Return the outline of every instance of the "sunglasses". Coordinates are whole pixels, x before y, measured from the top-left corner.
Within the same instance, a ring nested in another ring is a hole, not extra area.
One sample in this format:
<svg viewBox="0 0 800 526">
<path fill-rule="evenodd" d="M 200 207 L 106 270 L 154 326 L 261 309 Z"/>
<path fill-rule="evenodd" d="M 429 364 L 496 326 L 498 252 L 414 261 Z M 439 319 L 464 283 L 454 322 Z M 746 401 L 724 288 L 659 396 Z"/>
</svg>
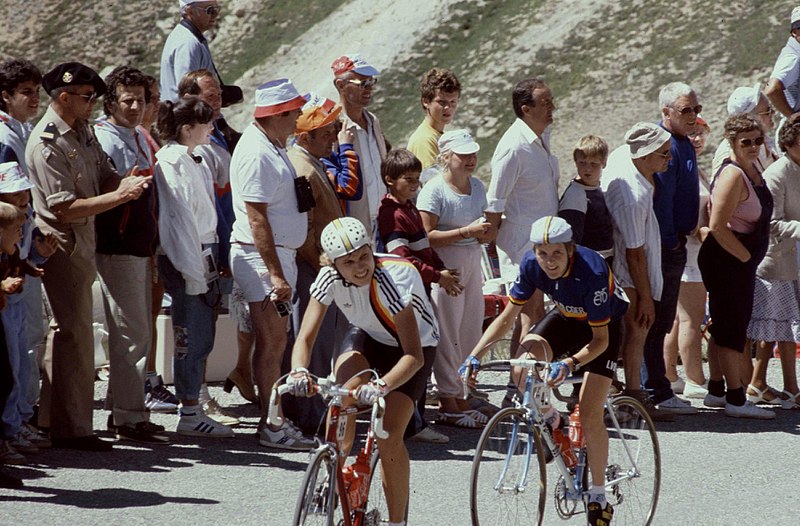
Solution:
<svg viewBox="0 0 800 526">
<path fill-rule="evenodd" d="M 673 108 L 676 112 L 683 116 L 687 115 L 691 113 L 696 115 L 702 113 L 702 105 L 698 105 L 693 107 L 689 106 L 684 107 L 680 109 L 677 108 Z"/>
<path fill-rule="evenodd" d="M 196 7 L 194 8 L 204 13 L 208 16 L 217 16 L 221 13 L 221 8 L 218 6 L 209 6 L 205 8 L 200 7 Z"/>
<path fill-rule="evenodd" d="M 370 78 L 365 80 L 355 79 L 348 79 L 349 83 L 359 86 L 362 90 L 365 89 L 371 88 L 377 84 L 378 80 L 375 78 Z"/>
<path fill-rule="evenodd" d="M 743 139 L 739 140 L 739 144 L 743 147 L 760 146 L 764 144 L 764 137 L 758 137 L 754 139 Z"/>
<path fill-rule="evenodd" d="M 84 94 L 69 92 L 72 96 L 73 95 L 80 97 L 84 99 L 90 104 L 94 102 L 97 98 L 98 96 L 96 92 L 93 92 L 89 94 Z"/>
</svg>

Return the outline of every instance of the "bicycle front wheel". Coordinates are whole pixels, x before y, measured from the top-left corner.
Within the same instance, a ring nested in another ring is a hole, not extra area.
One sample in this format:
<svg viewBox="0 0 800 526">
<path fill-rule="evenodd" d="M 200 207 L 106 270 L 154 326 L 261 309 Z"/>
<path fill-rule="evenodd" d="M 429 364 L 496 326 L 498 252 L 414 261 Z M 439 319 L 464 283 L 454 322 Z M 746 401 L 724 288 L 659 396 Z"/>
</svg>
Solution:
<svg viewBox="0 0 800 526">
<path fill-rule="evenodd" d="M 500 410 L 487 424 L 481 436 L 473 462 L 470 484 L 470 499 L 472 522 L 473 526 L 532 524 L 541 526 L 545 505 L 546 474 L 542 440 L 538 431 L 529 425 L 526 412 L 521 408 L 511 407 Z"/>
<path fill-rule="evenodd" d="M 639 526 L 651 524 L 656 510 L 660 489 L 661 462 L 658 438 L 652 420 L 641 403 L 631 397 L 621 396 L 614 399 L 611 405 L 616 416 L 618 428 L 607 412 L 605 420 L 609 436 L 609 449 L 608 466 L 606 470 L 606 494 L 614 509 L 613 523 L 617 526 Z"/>
<path fill-rule="evenodd" d="M 337 526 L 341 518 L 341 508 L 337 506 L 336 485 L 336 471 L 338 467 L 335 459 L 330 449 L 324 448 L 313 453 L 305 474 L 297 501 L 293 525 L 298 526 Z"/>
<path fill-rule="evenodd" d="M 383 481 L 382 468 L 380 461 L 379 452 L 377 447 L 373 449 L 370 462 L 371 474 L 371 479 L 369 491 L 365 508 L 364 523 L 367 526 L 377 526 L 388 523 L 389 517 Z"/>
</svg>

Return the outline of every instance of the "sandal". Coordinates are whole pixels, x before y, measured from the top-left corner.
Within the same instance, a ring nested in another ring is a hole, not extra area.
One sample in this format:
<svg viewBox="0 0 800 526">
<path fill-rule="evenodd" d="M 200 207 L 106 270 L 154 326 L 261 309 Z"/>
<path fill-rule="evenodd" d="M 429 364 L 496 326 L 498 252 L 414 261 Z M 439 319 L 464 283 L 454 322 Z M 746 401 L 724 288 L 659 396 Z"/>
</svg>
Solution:
<svg viewBox="0 0 800 526">
<path fill-rule="evenodd" d="M 463 412 L 473 417 L 479 424 L 484 425 L 489 421 L 489 417 L 482 412 L 475 409 L 471 409 Z"/>
<path fill-rule="evenodd" d="M 755 404 L 778 405 L 782 405 L 782 398 L 778 395 L 768 386 L 763 390 L 761 390 L 751 384 L 749 384 L 747 388 L 747 400 Z M 768 393 L 774 397 L 771 399 L 766 399 L 765 396 Z M 757 394 L 750 394 L 749 391 L 755 392 Z"/>
<path fill-rule="evenodd" d="M 471 409 L 476 411 L 484 415 L 488 418 L 493 416 L 501 409 L 486 400 L 480 398 L 474 397 L 470 397 L 467 401 Z"/>
<path fill-rule="evenodd" d="M 800 392 L 794 395 L 785 390 L 781 394 L 780 400 L 781 408 L 787 410 L 800 410 L 800 400 L 797 399 L 800 398 Z M 788 397 L 784 399 L 783 396 Z"/>
<path fill-rule="evenodd" d="M 467 412 L 454 412 L 456 413 L 437 412 L 436 421 L 437 424 L 470 429 L 476 429 L 484 427 L 485 423 L 478 422 L 471 413 L 475 413 L 474 409 Z"/>
</svg>

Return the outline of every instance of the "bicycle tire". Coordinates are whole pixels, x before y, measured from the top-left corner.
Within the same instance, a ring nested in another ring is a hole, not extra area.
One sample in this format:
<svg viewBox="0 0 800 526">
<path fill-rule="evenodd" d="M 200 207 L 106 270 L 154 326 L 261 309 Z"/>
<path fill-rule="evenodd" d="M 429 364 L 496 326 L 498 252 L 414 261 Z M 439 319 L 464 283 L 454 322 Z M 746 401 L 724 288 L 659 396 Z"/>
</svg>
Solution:
<svg viewBox="0 0 800 526">
<path fill-rule="evenodd" d="M 617 430 L 607 413 L 605 420 L 609 436 L 609 449 L 608 466 L 606 470 L 606 490 L 607 498 L 614 508 L 613 522 L 615 526 L 649 526 L 653 521 L 660 493 L 661 465 L 660 449 L 656 430 L 652 420 L 641 403 L 636 399 L 625 396 L 615 397 L 611 404 L 619 424 L 619 430 Z"/>
<path fill-rule="evenodd" d="M 371 480 L 365 508 L 364 518 L 363 522 L 364 526 L 379 526 L 386 523 L 389 519 L 388 509 L 383 481 L 382 468 L 378 449 L 375 447 L 372 452 L 370 463 Z"/>
<path fill-rule="evenodd" d="M 337 506 L 336 483 L 335 478 L 337 467 L 336 462 L 330 449 L 322 448 L 313 453 L 305 473 L 296 505 L 293 525 L 298 526 L 337 526 L 341 517 L 341 508 Z"/>
<path fill-rule="evenodd" d="M 546 468 L 541 437 L 537 429 L 530 427 L 526 411 L 516 406 L 500 410 L 487 424 L 480 438 L 473 462 L 470 479 L 470 507 L 473 526 L 531 524 L 542 525 L 546 496 Z"/>
</svg>

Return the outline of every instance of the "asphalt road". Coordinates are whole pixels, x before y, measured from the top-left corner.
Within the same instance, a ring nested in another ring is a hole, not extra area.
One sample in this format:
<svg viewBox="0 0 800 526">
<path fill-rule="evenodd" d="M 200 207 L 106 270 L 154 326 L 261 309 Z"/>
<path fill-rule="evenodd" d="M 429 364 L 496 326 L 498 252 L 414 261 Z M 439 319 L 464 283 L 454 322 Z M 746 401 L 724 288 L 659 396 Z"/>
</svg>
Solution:
<svg viewBox="0 0 800 526">
<path fill-rule="evenodd" d="M 212 440 L 174 436 L 170 446 L 140 446 L 129 443 L 119 444 L 112 453 L 86 453 L 52 449 L 31 456 L 29 466 L 5 468 L 26 480 L 25 490 L 0 490 L 0 524 L 29 525 L 159 524 L 176 525 L 234 524 L 238 525 L 289 525 L 308 455 L 304 453 L 279 453 L 259 446 L 254 438 L 258 410 L 236 395 L 228 395 L 216 386 L 211 394 L 244 417 L 235 438 Z M 800 503 L 796 497 L 800 412 L 779 411 L 774 421 L 750 421 L 727 418 L 718 410 L 702 409 L 699 415 L 680 417 L 673 423 L 658 423 L 663 465 L 661 497 L 654 525 L 717 525 L 742 524 L 780 526 L 797 526 Z M 409 516 L 409 525 L 469 525 L 468 486 L 471 460 L 480 432 L 441 428 L 452 440 L 447 446 L 409 443 L 412 464 L 412 491 Z M 106 384 L 97 381 L 96 429 L 104 429 L 107 412 L 100 410 Z M 550 487 L 544 524 L 563 524 L 553 512 Z M 173 415 L 155 415 L 154 420 L 173 430 L 178 418 Z M 779 369 L 773 364 L 770 370 L 771 385 L 780 386 Z M 490 386 L 493 400 L 500 400 L 499 386 Z M 576 517 L 567 524 L 582 524 Z"/>
</svg>

